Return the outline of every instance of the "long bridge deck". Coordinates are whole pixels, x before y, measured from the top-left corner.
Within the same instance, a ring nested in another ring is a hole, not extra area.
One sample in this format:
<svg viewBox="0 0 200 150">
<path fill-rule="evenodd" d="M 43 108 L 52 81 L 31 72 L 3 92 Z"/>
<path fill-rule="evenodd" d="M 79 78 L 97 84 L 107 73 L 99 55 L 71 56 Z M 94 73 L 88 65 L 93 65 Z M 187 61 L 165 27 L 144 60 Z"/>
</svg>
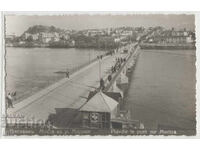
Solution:
<svg viewBox="0 0 200 150">
<path fill-rule="evenodd" d="M 91 64 L 85 67 L 71 75 L 69 79 L 65 78 L 54 84 L 44 89 L 30 97 L 14 105 L 14 108 L 9 108 L 7 111 L 7 122 L 11 121 L 11 123 L 14 123 L 12 118 L 10 121 L 10 116 L 14 117 L 19 116 L 23 117 L 24 122 L 34 122 L 41 121 L 45 122 L 50 114 L 55 113 L 55 108 L 78 108 L 86 102 L 86 98 L 83 98 L 88 96 L 89 92 L 99 87 L 99 61 L 96 61 Z M 105 56 L 101 61 L 101 77 L 106 79 L 112 66 L 115 64 L 115 59 L 118 57 L 127 57 L 128 54 L 123 54 L 119 52 L 111 56 Z"/>
</svg>

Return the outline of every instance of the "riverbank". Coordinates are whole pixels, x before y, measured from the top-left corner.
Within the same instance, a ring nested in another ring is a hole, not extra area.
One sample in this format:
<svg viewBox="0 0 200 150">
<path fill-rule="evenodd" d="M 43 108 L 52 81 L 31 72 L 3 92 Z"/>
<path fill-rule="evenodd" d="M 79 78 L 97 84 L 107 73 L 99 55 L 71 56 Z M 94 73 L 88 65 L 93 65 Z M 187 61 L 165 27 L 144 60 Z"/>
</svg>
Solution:
<svg viewBox="0 0 200 150">
<path fill-rule="evenodd" d="M 36 47 L 43 48 L 86 48 L 105 49 L 113 49 L 118 48 L 126 43 L 127 44 L 131 41 L 115 42 L 115 39 L 112 37 L 107 36 L 103 37 L 93 37 L 81 36 L 77 36 L 79 37 L 74 37 L 74 39 L 66 40 L 52 41 L 47 42 L 43 42 L 38 40 L 34 41 L 33 40 L 29 41 L 27 40 L 22 40 L 11 42 L 13 41 L 7 41 L 6 43 L 6 47 L 19 47 L 32 48 Z"/>
<path fill-rule="evenodd" d="M 194 50 L 196 49 L 195 44 L 191 43 L 182 43 L 178 44 L 177 42 L 177 44 L 173 43 L 163 43 L 165 44 L 157 43 L 141 43 L 140 45 L 141 49 L 145 49 L 146 50 L 150 49 L 153 50 L 151 49 L 156 50 Z"/>
<path fill-rule="evenodd" d="M 11 44 L 5 46 L 8 48 L 8 47 L 13 48 L 31 48 L 29 49 L 34 48 L 44 48 L 59 49 L 64 49 L 62 48 L 68 49 L 72 48 L 83 49 L 91 49 L 100 50 L 98 49 L 102 50 L 106 50 L 105 51 L 109 50 L 111 51 L 117 48 L 119 48 L 119 46 L 115 46 L 111 47 L 107 46 L 109 47 L 105 47 L 89 46 L 71 46 L 55 45 L 49 45 L 45 44 L 39 45 L 9 45 Z"/>
</svg>

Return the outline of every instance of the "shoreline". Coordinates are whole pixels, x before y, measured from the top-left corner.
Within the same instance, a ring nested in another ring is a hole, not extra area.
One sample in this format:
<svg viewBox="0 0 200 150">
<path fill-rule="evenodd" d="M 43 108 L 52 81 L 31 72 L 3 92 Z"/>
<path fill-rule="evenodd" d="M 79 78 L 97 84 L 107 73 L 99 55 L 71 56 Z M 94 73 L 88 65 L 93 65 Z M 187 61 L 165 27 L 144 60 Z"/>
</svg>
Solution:
<svg viewBox="0 0 200 150">
<path fill-rule="evenodd" d="M 194 43 L 184 43 L 180 44 L 176 43 L 166 43 L 162 44 L 152 43 L 144 43 L 140 44 L 141 49 L 146 50 L 153 50 L 151 49 L 158 50 L 196 50 L 196 47 Z"/>
<path fill-rule="evenodd" d="M 40 46 L 42 47 L 35 46 L 33 47 L 17 46 L 5 46 L 5 48 L 24 48 L 31 49 L 38 48 L 42 48 L 57 49 L 72 49 L 70 48 L 78 49 L 82 49 L 83 50 L 88 49 L 95 50 L 108 51 L 113 50 L 118 48 L 112 48 L 106 47 L 108 48 L 103 48 L 89 47 L 47 47 L 49 46 L 45 47 Z"/>
</svg>

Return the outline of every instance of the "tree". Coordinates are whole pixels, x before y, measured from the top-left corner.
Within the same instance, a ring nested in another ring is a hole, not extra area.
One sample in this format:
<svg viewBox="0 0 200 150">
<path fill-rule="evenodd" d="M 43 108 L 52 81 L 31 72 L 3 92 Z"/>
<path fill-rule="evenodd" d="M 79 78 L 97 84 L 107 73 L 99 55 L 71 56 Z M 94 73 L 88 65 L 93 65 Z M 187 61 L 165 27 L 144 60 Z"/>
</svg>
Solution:
<svg viewBox="0 0 200 150">
<path fill-rule="evenodd" d="M 32 42 L 33 41 L 33 37 L 32 36 L 28 36 L 27 41 L 28 42 Z"/>
</svg>

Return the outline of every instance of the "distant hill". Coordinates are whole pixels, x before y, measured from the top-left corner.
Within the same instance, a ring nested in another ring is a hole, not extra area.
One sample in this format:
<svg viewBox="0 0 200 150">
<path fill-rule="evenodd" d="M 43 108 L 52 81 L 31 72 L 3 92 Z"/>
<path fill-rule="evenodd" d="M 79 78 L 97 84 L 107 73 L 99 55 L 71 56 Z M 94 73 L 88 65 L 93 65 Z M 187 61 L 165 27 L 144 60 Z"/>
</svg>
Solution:
<svg viewBox="0 0 200 150">
<path fill-rule="evenodd" d="M 57 28 L 53 26 L 46 26 L 40 25 L 37 25 L 30 27 L 23 33 L 37 34 L 35 33 L 44 32 L 49 33 L 54 32 L 58 32 L 59 33 L 65 31 L 63 29 Z"/>
</svg>

